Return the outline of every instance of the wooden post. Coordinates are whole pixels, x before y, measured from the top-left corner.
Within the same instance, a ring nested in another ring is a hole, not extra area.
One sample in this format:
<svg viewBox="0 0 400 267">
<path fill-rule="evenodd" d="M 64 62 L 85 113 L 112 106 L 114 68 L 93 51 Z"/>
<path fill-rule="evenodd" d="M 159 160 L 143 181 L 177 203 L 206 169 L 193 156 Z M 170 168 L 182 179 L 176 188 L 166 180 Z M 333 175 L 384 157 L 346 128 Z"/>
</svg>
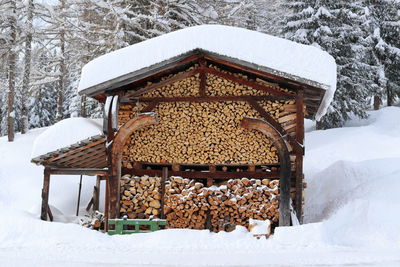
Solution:
<svg viewBox="0 0 400 267">
<path fill-rule="evenodd" d="M 46 168 L 45 168 L 44 172 L 44 176 L 42 192 L 42 196 L 41 215 L 41 220 L 47 220 L 48 208 L 49 191 L 50 181 L 50 170 Z"/>
<path fill-rule="evenodd" d="M 107 149 L 108 163 L 108 171 L 109 173 L 108 178 L 109 200 L 108 214 L 109 218 L 107 219 L 114 219 L 118 217 L 119 211 L 120 189 L 121 167 L 121 161 L 123 149 L 126 142 L 130 137 L 133 132 L 143 127 L 159 123 L 158 116 L 154 113 L 143 113 L 136 116 L 125 123 L 118 131 L 114 137 L 112 129 L 110 129 L 112 136 L 108 136 L 107 141 L 108 145 Z M 111 128 L 111 123 L 109 119 L 109 128 Z"/>
<path fill-rule="evenodd" d="M 102 176 L 97 176 L 96 179 L 96 184 L 93 197 L 93 210 L 99 210 L 100 194 L 101 177 Z"/>
<path fill-rule="evenodd" d="M 303 153 L 300 153 L 300 151 L 296 151 L 296 180 L 295 182 L 296 186 L 295 205 L 295 209 L 299 222 L 302 223 L 303 219 L 302 213 L 303 213 L 302 207 L 303 189 Z M 302 89 L 297 91 L 296 102 L 296 141 L 302 146 L 304 142 L 304 93 Z"/>
<path fill-rule="evenodd" d="M 168 177 L 168 167 L 163 167 L 162 171 L 161 184 L 161 207 L 160 217 L 161 219 L 165 219 L 164 208 L 165 186 L 165 184 Z"/>
<path fill-rule="evenodd" d="M 79 214 L 79 210 L 80 202 L 81 195 L 82 181 L 82 175 L 80 175 L 80 179 L 78 193 L 77 207 L 76 212 L 76 216 L 80 215 Z"/>
<path fill-rule="evenodd" d="M 108 176 L 106 176 L 106 184 L 105 201 L 105 213 L 104 211 L 105 220 L 104 231 L 106 232 L 108 231 L 108 227 L 109 211 L 109 184 L 108 180 L 109 180 Z"/>
<path fill-rule="evenodd" d="M 290 226 L 290 183 L 291 173 L 290 162 L 290 158 L 287 146 L 282 136 L 274 126 L 270 124 L 266 121 L 260 119 L 250 118 L 244 118 L 241 123 L 241 127 L 252 130 L 257 130 L 261 132 L 271 139 L 273 145 L 277 148 L 280 165 L 280 190 L 279 213 L 279 226 Z"/>
<path fill-rule="evenodd" d="M 206 74 L 204 70 L 205 66 L 206 68 L 206 63 L 204 59 L 200 59 L 199 64 L 200 62 L 200 79 L 199 92 L 200 96 L 205 96 L 206 94 L 206 78 L 207 80 Z"/>
<path fill-rule="evenodd" d="M 214 182 L 212 178 L 207 178 L 206 183 L 207 187 L 211 187 L 212 186 Z M 216 171 L 216 165 L 212 164 L 210 165 L 209 166 L 209 172 L 211 173 L 215 173 Z"/>
</svg>

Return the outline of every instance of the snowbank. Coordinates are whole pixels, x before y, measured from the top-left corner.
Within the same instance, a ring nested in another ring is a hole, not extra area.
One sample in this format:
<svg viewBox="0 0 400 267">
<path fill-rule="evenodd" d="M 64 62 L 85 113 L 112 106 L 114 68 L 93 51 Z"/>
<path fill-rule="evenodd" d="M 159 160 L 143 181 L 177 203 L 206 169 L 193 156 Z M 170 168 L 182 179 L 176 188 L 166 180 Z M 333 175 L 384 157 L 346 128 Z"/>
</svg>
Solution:
<svg viewBox="0 0 400 267">
<path fill-rule="evenodd" d="M 92 136 L 96 135 L 103 134 L 102 129 L 102 119 L 73 118 L 69 118 L 61 121 L 49 127 L 35 139 L 32 150 L 31 155 L 31 159 L 36 157 L 56 150 L 65 147 Z"/>
<path fill-rule="evenodd" d="M 264 67 L 272 73 L 289 79 L 298 80 L 312 85 L 319 84 L 318 86 L 326 90 L 325 96 L 316 116 L 317 120 L 325 114 L 336 89 L 336 64 L 334 59 L 327 53 L 315 47 L 300 44 L 287 40 L 250 30 L 233 27 L 217 25 L 201 25 L 180 30 L 151 39 L 107 54 L 94 59 L 83 67 L 79 87 L 81 93 L 88 92 L 90 88 L 108 81 L 128 74 L 137 72 L 143 69 L 194 50 L 199 49 Z"/>
</svg>

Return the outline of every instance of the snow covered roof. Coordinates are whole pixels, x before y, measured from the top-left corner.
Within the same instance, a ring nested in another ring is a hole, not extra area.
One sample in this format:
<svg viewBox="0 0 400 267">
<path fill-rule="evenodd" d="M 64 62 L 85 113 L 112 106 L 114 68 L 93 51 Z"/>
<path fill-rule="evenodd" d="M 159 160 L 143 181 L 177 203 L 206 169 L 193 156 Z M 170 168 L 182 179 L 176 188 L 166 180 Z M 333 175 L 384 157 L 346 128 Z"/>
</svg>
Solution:
<svg viewBox="0 0 400 267">
<path fill-rule="evenodd" d="M 103 135 L 102 126 L 102 120 L 100 119 L 92 120 L 94 119 L 80 118 L 69 118 L 61 121 L 49 127 L 35 139 L 32 150 L 31 155 L 31 159 L 39 157 L 58 150 L 62 150 L 87 138 L 99 135 Z"/>
<path fill-rule="evenodd" d="M 199 50 L 218 55 L 230 59 L 248 63 L 260 70 L 292 80 L 320 88 L 325 90 L 325 95 L 316 115 L 317 120 L 324 115 L 333 97 L 336 87 L 336 64 L 333 57 L 318 48 L 297 43 L 287 40 L 250 30 L 233 27 L 217 25 L 203 25 L 187 28 L 170 33 L 123 48 L 99 57 L 91 61 L 83 67 L 78 91 L 82 94 L 94 95 L 112 89 L 110 80 L 124 86 L 124 82 L 134 76 L 144 76 L 151 69 L 156 69 L 168 60 L 184 56 L 195 50 Z"/>
</svg>

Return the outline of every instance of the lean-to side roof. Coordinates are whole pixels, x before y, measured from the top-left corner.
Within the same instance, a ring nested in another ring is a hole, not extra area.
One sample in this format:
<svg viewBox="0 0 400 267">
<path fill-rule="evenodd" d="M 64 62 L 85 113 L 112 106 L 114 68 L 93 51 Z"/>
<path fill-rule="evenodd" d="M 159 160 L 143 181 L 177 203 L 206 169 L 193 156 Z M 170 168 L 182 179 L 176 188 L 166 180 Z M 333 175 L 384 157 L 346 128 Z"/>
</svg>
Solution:
<svg viewBox="0 0 400 267">
<path fill-rule="evenodd" d="M 324 89 L 325 93 L 323 100 L 316 115 L 317 120 L 324 115 L 333 97 L 336 87 L 336 63 L 332 56 L 316 47 L 304 45 L 258 32 L 234 27 L 215 25 L 201 25 L 180 30 L 135 44 L 96 58 L 83 67 L 79 88 L 80 93 L 92 96 L 114 88 L 112 84 L 124 85 L 124 81 L 131 82 L 133 77 L 138 76 L 143 77 L 164 65 L 172 61 L 181 59 L 194 51 L 198 50 L 225 58 L 262 71 L 305 84 Z"/>
<path fill-rule="evenodd" d="M 36 138 L 34 142 L 31 154 L 31 161 L 36 164 L 53 167 L 68 168 L 103 168 L 107 166 L 106 163 L 105 138 L 103 134 L 101 120 L 99 119 L 77 118 L 67 118 L 49 127 Z"/>
<path fill-rule="evenodd" d="M 85 139 L 65 147 L 47 153 L 33 158 L 32 157 L 31 162 L 38 165 L 42 165 L 51 167 L 66 168 L 82 168 L 86 169 L 93 168 L 99 169 L 107 167 L 107 160 L 105 144 L 106 140 L 105 136 L 101 135 L 97 135 Z"/>
</svg>

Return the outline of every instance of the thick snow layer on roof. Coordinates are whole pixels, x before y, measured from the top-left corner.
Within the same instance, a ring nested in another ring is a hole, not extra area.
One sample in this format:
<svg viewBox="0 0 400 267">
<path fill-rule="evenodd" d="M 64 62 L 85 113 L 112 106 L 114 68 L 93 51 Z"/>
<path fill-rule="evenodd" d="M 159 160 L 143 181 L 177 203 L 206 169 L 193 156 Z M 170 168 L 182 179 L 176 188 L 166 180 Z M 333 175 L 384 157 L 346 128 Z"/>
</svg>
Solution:
<svg viewBox="0 0 400 267">
<path fill-rule="evenodd" d="M 96 135 L 103 134 L 102 129 L 102 120 L 98 119 L 76 118 L 69 118 L 61 121 L 49 127 L 35 139 L 32 150 L 31 154 L 31 158 L 34 158 L 56 150 L 62 148 L 66 147 L 73 144 L 92 136 Z"/>
<path fill-rule="evenodd" d="M 250 63 L 269 69 L 274 74 L 290 79 L 312 84 L 326 90 L 325 96 L 316 116 L 317 120 L 324 115 L 333 97 L 336 87 L 336 64 L 334 58 L 327 53 L 315 47 L 300 44 L 287 40 L 254 31 L 233 27 L 217 25 L 201 25 L 180 30 L 135 44 L 96 58 L 83 67 L 79 88 L 80 92 L 85 93 L 87 89 L 128 74 L 133 73 L 156 64 L 181 55 L 197 49 L 201 49 L 209 52 Z"/>
</svg>

